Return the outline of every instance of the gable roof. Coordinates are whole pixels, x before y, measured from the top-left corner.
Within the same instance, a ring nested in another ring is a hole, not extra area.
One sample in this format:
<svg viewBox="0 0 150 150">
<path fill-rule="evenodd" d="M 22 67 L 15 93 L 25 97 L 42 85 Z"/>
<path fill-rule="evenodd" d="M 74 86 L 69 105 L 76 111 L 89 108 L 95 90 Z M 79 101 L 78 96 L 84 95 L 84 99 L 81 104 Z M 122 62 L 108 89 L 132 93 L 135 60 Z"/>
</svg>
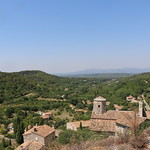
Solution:
<svg viewBox="0 0 150 150">
<path fill-rule="evenodd" d="M 131 127 L 134 125 L 132 124 L 136 122 L 137 124 L 138 125 L 145 121 L 146 119 L 145 117 L 141 117 L 137 116 L 137 114 L 135 112 L 131 111 L 118 111 L 110 110 L 108 111 L 103 114 L 95 114 L 93 111 L 91 118 L 91 119 L 95 119 L 108 120 L 116 120 L 116 123 L 118 123 L 125 126 L 130 127 Z"/>
<path fill-rule="evenodd" d="M 22 144 L 18 147 L 17 148 L 16 150 L 22 150 L 26 149 L 31 150 L 39 150 L 43 148 L 44 146 L 44 145 L 38 142 L 34 141 L 29 141 L 27 142 L 26 142 Z"/>
<path fill-rule="evenodd" d="M 101 119 L 93 119 L 91 122 L 91 124 L 90 129 L 96 131 L 102 131 L 111 132 L 115 132 L 116 121 L 115 120 L 111 120 L 107 119 L 109 120 Z"/>
<path fill-rule="evenodd" d="M 24 133 L 23 135 L 33 134 L 31 133 L 36 134 L 37 134 L 43 137 L 45 137 L 49 135 L 54 132 L 55 132 L 55 129 L 50 127 L 47 125 L 43 125 L 39 126 L 35 126 L 29 130 Z"/>
<path fill-rule="evenodd" d="M 120 110 L 124 107 L 123 106 L 119 106 L 118 104 L 114 104 L 115 109 Z"/>
</svg>

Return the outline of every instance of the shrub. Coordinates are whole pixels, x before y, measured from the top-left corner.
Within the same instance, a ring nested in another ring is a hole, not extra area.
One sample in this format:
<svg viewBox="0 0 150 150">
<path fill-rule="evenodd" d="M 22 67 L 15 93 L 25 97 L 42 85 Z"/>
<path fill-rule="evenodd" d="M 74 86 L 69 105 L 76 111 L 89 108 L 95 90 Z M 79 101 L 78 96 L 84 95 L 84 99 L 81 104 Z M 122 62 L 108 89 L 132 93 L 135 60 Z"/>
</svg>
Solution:
<svg viewBox="0 0 150 150">
<path fill-rule="evenodd" d="M 60 136 L 58 138 L 59 143 L 63 144 L 67 144 L 70 143 L 70 140 L 72 136 L 74 131 L 70 130 L 66 130 L 62 132 L 58 135 Z"/>
<path fill-rule="evenodd" d="M 133 136 L 129 142 L 134 148 L 138 150 L 141 149 L 146 148 L 149 142 L 145 134 L 141 134 L 141 135 L 134 137 Z"/>
</svg>

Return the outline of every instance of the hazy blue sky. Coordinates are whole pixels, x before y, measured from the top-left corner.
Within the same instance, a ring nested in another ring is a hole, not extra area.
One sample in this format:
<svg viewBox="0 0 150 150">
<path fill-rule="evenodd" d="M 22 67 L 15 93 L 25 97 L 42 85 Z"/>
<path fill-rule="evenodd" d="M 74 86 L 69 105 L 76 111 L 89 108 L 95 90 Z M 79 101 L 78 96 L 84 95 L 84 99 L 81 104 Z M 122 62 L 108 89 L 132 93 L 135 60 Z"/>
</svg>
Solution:
<svg viewBox="0 0 150 150">
<path fill-rule="evenodd" d="M 0 0 L 0 71 L 5 71 L 36 70 L 42 70 L 51 73 L 69 72 L 93 68 L 97 69 L 106 68 L 113 68 L 132 67 L 143 68 L 150 67 L 150 0 Z"/>
</svg>

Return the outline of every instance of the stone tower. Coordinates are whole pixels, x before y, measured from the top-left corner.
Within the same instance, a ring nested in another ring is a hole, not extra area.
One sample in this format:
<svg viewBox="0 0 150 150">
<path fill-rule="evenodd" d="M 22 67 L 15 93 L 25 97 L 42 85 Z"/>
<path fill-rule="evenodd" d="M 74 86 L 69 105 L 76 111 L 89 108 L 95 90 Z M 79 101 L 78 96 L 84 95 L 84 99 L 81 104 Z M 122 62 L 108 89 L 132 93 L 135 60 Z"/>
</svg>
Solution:
<svg viewBox="0 0 150 150">
<path fill-rule="evenodd" d="M 142 117 L 143 117 L 143 102 L 141 101 L 139 101 L 139 116 Z"/>
<path fill-rule="evenodd" d="M 106 99 L 100 96 L 96 98 L 95 97 L 93 104 L 93 113 L 98 114 L 102 114 L 106 112 Z"/>
</svg>

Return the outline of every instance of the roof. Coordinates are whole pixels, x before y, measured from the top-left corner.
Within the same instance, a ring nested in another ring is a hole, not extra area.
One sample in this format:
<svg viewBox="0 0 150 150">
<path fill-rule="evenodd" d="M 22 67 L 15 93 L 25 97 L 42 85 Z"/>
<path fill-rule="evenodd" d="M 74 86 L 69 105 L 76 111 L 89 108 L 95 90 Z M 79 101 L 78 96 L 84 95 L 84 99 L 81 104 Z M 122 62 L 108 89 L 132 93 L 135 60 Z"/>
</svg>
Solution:
<svg viewBox="0 0 150 150">
<path fill-rule="evenodd" d="M 75 109 L 75 113 L 76 112 L 80 111 L 86 113 L 87 111 L 88 110 L 80 109 Z"/>
<path fill-rule="evenodd" d="M 47 125 L 43 125 L 39 126 L 35 126 L 29 130 L 24 133 L 23 135 L 33 134 L 31 133 L 36 134 L 37 134 L 43 137 L 45 137 L 49 135 L 54 132 L 55 132 L 55 129 L 50 127 Z"/>
<path fill-rule="evenodd" d="M 41 118 L 45 119 L 49 119 L 49 116 L 47 115 L 45 116 L 41 116 Z"/>
<path fill-rule="evenodd" d="M 31 150 L 39 150 L 44 147 L 44 145 L 38 142 L 34 141 L 30 141 L 26 142 L 22 144 L 18 147 L 17 148 L 16 150 L 22 150 L 26 149 Z"/>
<path fill-rule="evenodd" d="M 139 101 L 134 99 L 130 102 L 133 103 L 139 103 Z"/>
<path fill-rule="evenodd" d="M 110 101 L 107 101 L 106 104 L 107 106 L 110 105 Z"/>
<path fill-rule="evenodd" d="M 114 106 L 117 110 L 121 110 L 123 107 L 124 106 L 120 106 L 116 104 L 114 104 Z"/>
<path fill-rule="evenodd" d="M 53 113 L 49 112 L 45 112 L 47 113 L 43 113 L 43 115 L 51 115 Z"/>
<path fill-rule="evenodd" d="M 103 114 L 95 114 L 93 111 L 91 118 L 94 119 L 109 120 L 116 120 L 116 123 L 118 123 L 125 126 L 129 127 L 133 127 L 132 126 L 135 121 L 135 119 L 138 125 L 145 121 L 146 119 L 145 117 L 141 117 L 137 116 L 137 114 L 135 112 L 131 111 L 118 111 L 110 110 L 108 111 Z"/>
<path fill-rule="evenodd" d="M 96 131 L 102 131 L 111 132 L 115 132 L 116 121 L 114 120 L 109 120 L 97 119 L 93 119 L 91 122 L 91 124 L 90 129 Z"/>
<path fill-rule="evenodd" d="M 135 98 L 131 95 L 129 96 L 125 98 Z"/>
<path fill-rule="evenodd" d="M 106 99 L 104 97 L 100 96 L 98 97 L 97 97 L 93 100 L 96 101 L 106 101 Z"/>
<path fill-rule="evenodd" d="M 80 127 L 80 123 L 82 123 L 82 127 L 90 127 L 91 123 L 91 121 L 89 120 L 85 120 L 87 121 L 82 121 L 70 122 L 66 124 L 72 124 L 74 127 L 79 128 Z"/>
</svg>

